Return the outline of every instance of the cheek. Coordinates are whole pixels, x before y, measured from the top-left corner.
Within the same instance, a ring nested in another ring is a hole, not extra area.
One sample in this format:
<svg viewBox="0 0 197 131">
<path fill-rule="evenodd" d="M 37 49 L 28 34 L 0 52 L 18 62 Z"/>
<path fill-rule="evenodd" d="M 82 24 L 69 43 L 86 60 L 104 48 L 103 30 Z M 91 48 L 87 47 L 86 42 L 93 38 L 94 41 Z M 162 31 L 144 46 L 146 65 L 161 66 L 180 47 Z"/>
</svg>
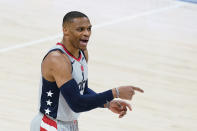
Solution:
<svg viewBox="0 0 197 131">
<path fill-rule="evenodd" d="M 74 33 L 70 33 L 70 37 L 69 35 L 70 41 L 76 41 L 76 35 Z"/>
<path fill-rule="evenodd" d="M 72 38 L 76 39 L 75 40 L 80 38 L 80 34 L 76 32 L 72 32 L 71 36 L 72 34 Z"/>
<path fill-rule="evenodd" d="M 72 43 L 76 46 L 78 46 L 80 41 L 79 41 L 81 37 L 81 34 L 80 33 L 75 31 L 71 31 L 70 34 L 69 38 L 71 43 Z"/>
<path fill-rule="evenodd" d="M 71 39 L 70 39 L 72 43 L 73 43 L 75 47 L 78 47 L 80 43 L 80 38 L 77 34 L 73 34 L 75 35 L 72 35 Z"/>
</svg>

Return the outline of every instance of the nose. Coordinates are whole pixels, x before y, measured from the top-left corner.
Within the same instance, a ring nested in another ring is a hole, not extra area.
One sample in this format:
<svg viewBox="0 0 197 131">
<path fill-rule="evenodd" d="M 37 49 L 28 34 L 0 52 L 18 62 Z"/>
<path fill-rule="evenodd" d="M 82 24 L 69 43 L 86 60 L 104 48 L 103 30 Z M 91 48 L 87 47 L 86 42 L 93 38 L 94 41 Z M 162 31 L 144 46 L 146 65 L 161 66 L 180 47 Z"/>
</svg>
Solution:
<svg viewBox="0 0 197 131">
<path fill-rule="evenodd" d="M 91 33 L 91 30 L 90 32 L 87 28 L 85 31 L 84 29 L 83 35 L 87 37 L 89 37 Z"/>
</svg>

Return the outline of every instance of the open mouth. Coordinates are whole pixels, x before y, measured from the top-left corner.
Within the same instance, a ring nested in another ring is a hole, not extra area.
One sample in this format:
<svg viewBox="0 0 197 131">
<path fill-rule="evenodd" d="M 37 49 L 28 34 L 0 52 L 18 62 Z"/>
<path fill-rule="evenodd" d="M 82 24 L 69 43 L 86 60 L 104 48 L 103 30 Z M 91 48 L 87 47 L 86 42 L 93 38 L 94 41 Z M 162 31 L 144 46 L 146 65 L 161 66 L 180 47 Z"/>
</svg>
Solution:
<svg viewBox="0 0 197 131">
<path fill-rule="evenodd" d="M 87 46 L 88 40 L 89 39 L 80 39 L 80 45 Z"/>
<path fill-rule="evenodd" d="M 82 40 L 79 40 L 85 43 L 87 43 L 89 41 L 87 40 L 80 39 Z"/>
</svg>

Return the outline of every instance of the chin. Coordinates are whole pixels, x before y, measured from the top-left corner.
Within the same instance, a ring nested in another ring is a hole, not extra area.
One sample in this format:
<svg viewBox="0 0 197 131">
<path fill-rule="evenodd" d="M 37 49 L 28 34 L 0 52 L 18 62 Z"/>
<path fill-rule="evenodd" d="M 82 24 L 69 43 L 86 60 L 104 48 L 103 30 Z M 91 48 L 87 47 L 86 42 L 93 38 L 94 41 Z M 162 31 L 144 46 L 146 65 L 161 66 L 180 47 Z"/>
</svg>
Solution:
<svg viewBox="0 0 197 131">
<path fill-rule="evenodd" d="M 88 47 L 80 47 L 81 50 L 84 50 Z"/>
<path fill-rule="evenodd" d="M 88 47 L 86 46 L 79 46 L 79 49 L 84 50 Z"/>
</svg>

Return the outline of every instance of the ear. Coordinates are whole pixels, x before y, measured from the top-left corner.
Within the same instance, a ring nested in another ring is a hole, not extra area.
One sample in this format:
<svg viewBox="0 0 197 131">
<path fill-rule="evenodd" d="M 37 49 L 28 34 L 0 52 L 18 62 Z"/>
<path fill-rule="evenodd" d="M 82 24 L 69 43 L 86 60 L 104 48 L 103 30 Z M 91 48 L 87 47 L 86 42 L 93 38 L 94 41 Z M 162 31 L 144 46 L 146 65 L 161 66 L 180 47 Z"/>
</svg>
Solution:
<svg viewBox="0 0 197 131">
<path fill-rule="evenodd" d="M 69 32 L 68 34 L 68 27 L 65 25 L 64 24 L 62 31 L 63 29 L 63 32 L 64 36 L 68 36 Z"/>
</svg>

